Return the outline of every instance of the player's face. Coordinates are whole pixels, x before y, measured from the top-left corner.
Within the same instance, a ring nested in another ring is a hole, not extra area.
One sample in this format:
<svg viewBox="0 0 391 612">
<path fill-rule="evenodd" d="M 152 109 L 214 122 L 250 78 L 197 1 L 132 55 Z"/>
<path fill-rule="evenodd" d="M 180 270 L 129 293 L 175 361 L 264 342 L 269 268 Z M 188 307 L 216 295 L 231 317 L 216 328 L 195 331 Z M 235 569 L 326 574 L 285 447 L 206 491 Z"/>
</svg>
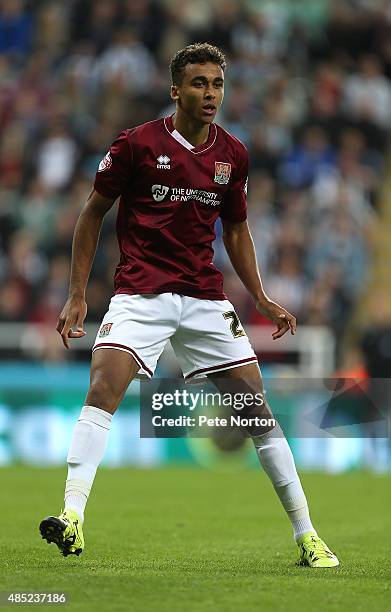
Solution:
<svg viewBox="0 0 391 612">
<path fill-rule="evenodd" d="M 208 124 L 212 123 L 215 117 L 216 113 L 222 102 L 224 94 L 224 73 L 220 66 L 210 62 L 203 64 L 188 64 L 185 66 L 183 79 L 180 85 L 171 87 L 171 98 L 176 101 L 181 110 L 190 118 L 204 124 Z"/>
</svg>

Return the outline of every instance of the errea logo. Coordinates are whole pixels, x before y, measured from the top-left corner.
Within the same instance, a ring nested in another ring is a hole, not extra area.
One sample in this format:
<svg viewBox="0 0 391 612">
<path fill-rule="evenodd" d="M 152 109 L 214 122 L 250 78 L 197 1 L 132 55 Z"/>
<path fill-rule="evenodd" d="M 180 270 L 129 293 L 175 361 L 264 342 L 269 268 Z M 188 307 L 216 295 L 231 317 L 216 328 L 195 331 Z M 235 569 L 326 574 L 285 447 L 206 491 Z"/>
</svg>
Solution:
<svg viewBox="0 0 391 612">
<path fill-rule="evenodd" d="M 170 169 L 170 158 L 166 155 L 159 155 L 157 158 L 157 169 Z"/>
</svg>

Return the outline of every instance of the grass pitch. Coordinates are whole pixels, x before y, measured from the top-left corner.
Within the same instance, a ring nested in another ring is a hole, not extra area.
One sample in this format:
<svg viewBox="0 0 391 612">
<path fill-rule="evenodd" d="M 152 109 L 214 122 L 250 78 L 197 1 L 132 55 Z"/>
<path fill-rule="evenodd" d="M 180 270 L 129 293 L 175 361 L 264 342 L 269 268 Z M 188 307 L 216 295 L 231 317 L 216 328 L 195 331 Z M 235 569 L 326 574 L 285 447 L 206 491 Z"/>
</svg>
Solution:
<svg viewBox="0 0 391 612">
<path fill-rule="evenodd" d="M 288 611 L 297 610 L 334 611 L 389 610 L 391 600 L 390 537 L 391 477 L 360 473 L 333 476 L 316 474 L 302 476 L 302 480 L 311 504 L 313 521 L 320 534 L 340 558 L 341 566 L 335 569 L 323 570 L 296 567 L 297 549 L 292 539 L 290 526 L 265 475 L 255 470 L 231 475 L 193 468 L 99 470 L 87 509 L 85 527 L 86 549 L 80 557 L 63 558 L 54 544 L 48 545 L 39 537 L 38 524 L 45 515 L 60 512 L 66 469 L 41 469 L 20 466 L 0 469 L 2 501 L 1 528 L 0 591 L 59 591 L 68 593 L 69 603 L 66 609 L 83 611 L 96 610 L 142 612 L 179 612 Z M 33 605 L 35 609 L 52 606 Z"/>
</svg>

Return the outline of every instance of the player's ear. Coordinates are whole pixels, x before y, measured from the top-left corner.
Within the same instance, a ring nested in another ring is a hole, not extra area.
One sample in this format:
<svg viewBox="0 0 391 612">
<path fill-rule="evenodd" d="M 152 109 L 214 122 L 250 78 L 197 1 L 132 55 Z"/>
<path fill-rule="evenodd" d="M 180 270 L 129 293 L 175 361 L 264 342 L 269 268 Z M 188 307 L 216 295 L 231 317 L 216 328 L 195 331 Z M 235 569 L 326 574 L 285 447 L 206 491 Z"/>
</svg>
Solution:
<svg viewBox="0 0 391 612">
<path fill-rule="evenodd" d="M 172 84 L 170 93 L 172 100 L 176 101 L 179 99 L 178 86 Z"/>
</svg>

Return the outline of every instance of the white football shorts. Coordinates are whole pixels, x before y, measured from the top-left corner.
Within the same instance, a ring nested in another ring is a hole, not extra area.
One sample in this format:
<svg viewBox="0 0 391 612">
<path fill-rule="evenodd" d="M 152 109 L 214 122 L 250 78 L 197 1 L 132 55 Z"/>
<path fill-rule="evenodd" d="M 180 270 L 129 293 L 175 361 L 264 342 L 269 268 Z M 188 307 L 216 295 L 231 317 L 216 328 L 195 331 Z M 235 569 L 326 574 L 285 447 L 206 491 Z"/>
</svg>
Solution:
<svg viewBox="0 0 391 612">
<path fill-rule="evenodd" d="M 168 340 L 170 341 L 184 376 L 186 380 L 204 377 L 208 373 L 216 372 L 252 363 L 257 363 L 257 358 L 231 303 L 227 300 L 209 300 L 195 298 L 172 293 L 135 295 L 117 294 L 112 297 L 109 307 L 100 327 L 92 350 L 105 349 L 116 349 L 129 353 L 140 366 L 137 378 L 152 377 L 159 358 Z"/>
</svg>

